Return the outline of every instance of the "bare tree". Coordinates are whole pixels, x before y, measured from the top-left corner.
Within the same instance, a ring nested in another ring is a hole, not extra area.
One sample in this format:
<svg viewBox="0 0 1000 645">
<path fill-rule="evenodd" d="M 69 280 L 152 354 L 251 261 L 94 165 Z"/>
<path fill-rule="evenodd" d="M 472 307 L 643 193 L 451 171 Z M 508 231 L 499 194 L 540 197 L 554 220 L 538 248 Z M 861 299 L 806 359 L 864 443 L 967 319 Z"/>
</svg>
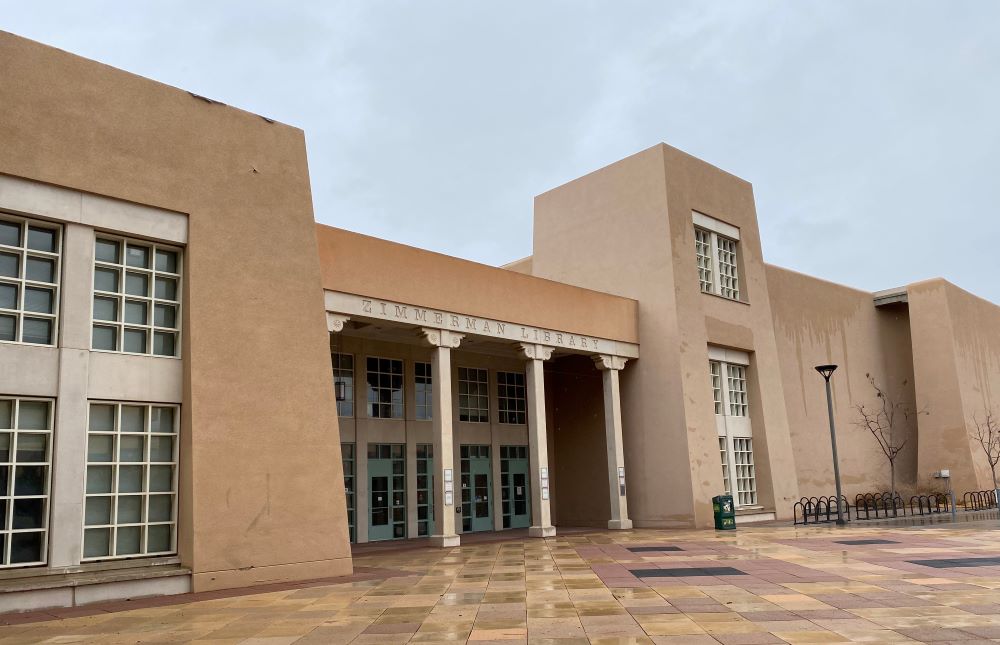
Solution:
<svg viewBox="0 0 1000 645">
<path fill-rule="evenodd" d="M 889 463 L 890 473 L 891 496 L 894 500 L 896 493 L 896 459 L 907 443 L 907 439 L 903 432 L 910 419 L 924 412 L 915 410 L 910 404 L 892 397 L 884 388 L 879 385 L 871 374 L 866 374 L 866 378 L 874 390 L 877 401 L 871 406 L 860 404 L 855 406 L 858 416 L 855 425 L 868 430 L 875 438 Z M 906 387 L 908 380 L 903 380 L 901 389 Z"/>
<path fill-rule="evenodd" d="M 1000 489 L 997 484 L 997 465 L 1000 460 L 1000 420 L 991 409 L 986 409 L 984 420 L 980 421 L 975 414 L 972 419 L 975 430 L 974 436 L 980 444 L 985 454 L 991 470 L 994 492 L 1000 501 Z"/>
</svg>

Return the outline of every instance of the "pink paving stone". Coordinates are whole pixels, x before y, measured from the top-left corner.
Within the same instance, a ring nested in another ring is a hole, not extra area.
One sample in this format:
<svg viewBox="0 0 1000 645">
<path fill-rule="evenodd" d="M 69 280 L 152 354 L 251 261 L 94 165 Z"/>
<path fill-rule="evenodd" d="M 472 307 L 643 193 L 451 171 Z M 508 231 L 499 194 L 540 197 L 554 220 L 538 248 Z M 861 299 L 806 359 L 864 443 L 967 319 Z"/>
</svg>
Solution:
<svg viewBox="0 0 1000 645">
<path fill-rule="evenodd" d="M 753 632 L 751 633 L 721 634 L 713 634 L 716 640 L 725 645 L 766 645 L 787 643 L 786 641 L 768 632 Z"/>
</svg>

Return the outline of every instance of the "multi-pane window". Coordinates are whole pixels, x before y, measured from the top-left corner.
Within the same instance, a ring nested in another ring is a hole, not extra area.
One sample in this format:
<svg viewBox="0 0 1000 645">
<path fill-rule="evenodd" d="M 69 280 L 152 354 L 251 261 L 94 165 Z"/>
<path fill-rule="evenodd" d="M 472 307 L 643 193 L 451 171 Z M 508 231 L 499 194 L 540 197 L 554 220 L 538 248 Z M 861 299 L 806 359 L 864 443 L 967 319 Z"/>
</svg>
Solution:
<svg viewBox="0 0 1000 645">
<path fill-rule="evenodd" d="M 722 469 L 723 482 L 725 493 L 731 495 L 732 493 L 729 466 L 729 462 L 727 446 L 727 438 L 723 436 L 718 437 L 719 447 Z"/>
<path fill-rule="evenodd" d="M 717 247 L 719 271 L 719 281 L 720 295 L 727 298 L 738 300 L 740 296 L 737 263 L 737 242 L 721 236 L 717 236 Z"/>
<path fill-rule="evenodd" d="M 0 398 L 0 514 L 0 567 L 26 566 L 44 564 L 46 559 L 51 452 L 52 403 L 46 400 Z"/>
<path fill-rule="evenodd" d="M 733 449 L 736 478 L 737 500 L 738 506 L 753 505 L 757 503 L 757 497 L 752 446 L 752 438 L 733 438 Z"/>
<path fill-rule="evenodd" d="M 432 367 L 431 363 L 417 362 L 414 365 L 415 377 L 415 418 L 419 420 L 432 420 L 433 410 L 432 371 Z"/>
<path fill-rule="evenodd" d="M 458 372 L 459 384 L 459 421 L 489 423 L 489 405 L 488 370 L 484 369 L 459 367 Z"/>
<path fill-rule="evenodd" d="M 712 293 L 714 288 L 713 282 L 711 233 L 709 231 L 695 227 L 696 255 L 701 292 Z"/>
<path fill-rule="evenodd" d="M 526 424 L 526 390 L 524 373 L 516 372 L 496 372 L 498 393 L 497 404 L 500 424 Z"/>
<path fill-rule="evenodd" d="M 47 345 L 55 344 L 58 304 L 58 286 L 60 270 L 61 229 L 55 226 L 1 214 L 0 219 L 0 340 Z"/>
<path fill-rule="evenodd" d="M 334 388 L 342 390 L 342 401 L 339 395 L 336 403 L 338 416 L 345 417 L 354 417 L 354 358 L 352 354 L 332 353 Z"/>
<path fill-rule="evenodd" d="M 417 520 L 418 536 L 430 536 L 434 526 L 433 501 L 433 444 L 417 444 L 416 459 L 417 475 L 416 479 L 417 489 Z"/>
<path fill-rule="evenodd" d="M 342 443 L 341 446 L 345 496 L 346 500 L 348 526 L 349 530 L 349 541 L 353 543 L 356 541 L 355 528 L 355 514 L 356 510 L 355 495 L 355 444 L 351 443 Z"/>
<path fill-rule="evenodd" d="M 176 406 L 168 406 L 95 402 L 89 406 L 85 521 L 83 554 L 84 560 L 171 554 L 176 552 L 177 465 L 179 412 Z"/>
<path fill-rule="evenodd" d="M 367 357 L 367 388 L 368 416 L 374 418 L 403 418 L 404 413 L 403 390 L 403 364 L 402 360 L 371 357 Z"/>
<path fill-rule="evenodd" d="M 729 412 L 731 416 L 746 417 L 748 408 L 747 402 L 746 379 L 746 369 L 743 365 L 727 364 L 727 380 L 729 399 Z"/>
<path fill-rule="evenodd" d="M 180 254 L 177 249 L 129 239 L 116 238 L 100 235 L 95 242 L 95 250 L 92 343 L 92 349 L 176 357 L 179 352 L 180 304 Z"/>
<path fill-rule="evenodd" d="M 710 370 L 713 393 L 714 409 L 716 415 L 723 415 L 723 397 L 721 377 L 721 365 L 719 361 L 710 361 Z"/>
</svg>

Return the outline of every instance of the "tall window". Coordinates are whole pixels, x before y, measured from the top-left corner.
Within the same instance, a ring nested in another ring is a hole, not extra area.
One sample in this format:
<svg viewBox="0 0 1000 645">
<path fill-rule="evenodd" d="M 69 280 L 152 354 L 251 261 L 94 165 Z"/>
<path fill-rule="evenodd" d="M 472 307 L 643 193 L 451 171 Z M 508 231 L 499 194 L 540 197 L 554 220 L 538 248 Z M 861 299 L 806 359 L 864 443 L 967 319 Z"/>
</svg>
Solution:
<svg viewBox="0 0 1000 645">
<path fill-rule="evenodd" d="M 465 422 L 476 422 L 489 423 L 489 405 L 488 370 L 484 369 L 459 367 L 458 371 L 459 383 L 459 420 Z"/>
<path fill-rule="evenodd" d="M 525 374 L 516 372 L 497 372 L 499 424 L 518 424 L 522 425 L 526 423 L 526 397 Z"/>
<path fill-rule="evenodd" d="M 139 241 L 101 235 L 95 241 L 95 251 L 92 349 L 176 357 L 179 352 L 180 304 L 180 254 L 177 249 Z"/>
<path fill-rule="evenodd" d="M 713 395 L 715 415 L 719 415 L 723 414 L 723 397 L 721 377 L 721 365 L 719 361 L 710 361 L 710 371 Z"/>
<path fill-rule="evenodd" d="M 415 376 L 415 417 L 419 420 L 428 420 L 432 419 L 433 410 L 432 367 L 430 363 L 417 362 L 414 364 Z"/>
<path fill-rule="evenodd" d="M 738 300 L 740 295 L 737 262 L 737 243 L 733 240 L 717 235 L 717 248 L 719 268 L 719 279 L 720 295 L 727 298 Z"/>
<path fill-rule="evenodd" d="M 698 212 L 691 212 L 694 228 L 696 259 L 700 289 L 704 293 L 714 294 L 733 300 L 742 300 L 738 272 L 738 252 L 740 233 L 738 228 L 720 220 Z"/>
<path fill-rule="evenodd" d="M 404 405 L 403 396 L 403 364 L 402 360 L 371 357 L 367 357 L 367 384 L 368 416 L 374 418 L 403 418 Z"/>
<path fill-rule="evenodd" d="M 734 463 L 736 472 L 738 505 L 753 505 L 757 503 L 757 497 L 752 445 L 752 439 L 748 437 L 742 438 L 733 438 Z"/>
<path fill-rule="evenodd" d="M 51 452 L 52 404 L 47 400 L 0 398 L 0 514 L 0 568 L 44 564 L 46 559 Z"/>
<path fill-rule="evenodd" d="M 351 443 L 342 443 L 341 446 L 343 471 L 349 533 L 349 540 L 352 544 L 356 541 L 355 528 L 355 514 L 356 510 L 355 495 L 355 444 Z"/>
<path fill-rule="evenodd" d="M 695 228 L 696 254 L 700 285 L 702 292 L 711 293 L 714 291 L 711 233 L 705 229 Z"/>
<path fill-rule="evenodd" d="M 727 364 L 728 391 L 729 397 L 729 412 L 730 416 L 746 417 L 748 408 L 747 402 L 746 379 L 746 367 L 739 365 Z"/>
<path fill-rule="evenodd" d="M 434 526 L 433 503 L 433 444 L 417 444 L 416 466 L 417 472 L 416 482 L 417 486 L 417 536 L 426 536 L 431 534 Z"/>
<path fill-rule="evenodd" d="M 733 350 L 710 349 L 713 359 L 709 360 L 723 481 L 727 493 L 733 495 L 737 506 L 751 506 L 757 504 L 757 494 L 752 449 L 752 429 L 748 411 L 747 375 L 749 355 Z"/>
<path fill-rule="evenodd" d="M 0 213 L 0 341 L 8 341 L 48 345 L 55 344 L 58 305 L 58 288 L 60 268 L 61 228 Z"/>
<path fill-rule="evenodd" d="M 84 560 L 170 554 L 176 552 L 177 469 L 179 416 L 177 407 L 118 403 L 94 403 L 89 406 L 85 522 L 83 555 Z"/>
<path fill-rule="evenodd" d="M 354 417 L 354 356 L 349 354 L 333 353 L 332 357 L 335 389 L 339 385 L 343 390 L 343 400 L 336 401 L 338 416 L 345 417 Z"/>
</svg>

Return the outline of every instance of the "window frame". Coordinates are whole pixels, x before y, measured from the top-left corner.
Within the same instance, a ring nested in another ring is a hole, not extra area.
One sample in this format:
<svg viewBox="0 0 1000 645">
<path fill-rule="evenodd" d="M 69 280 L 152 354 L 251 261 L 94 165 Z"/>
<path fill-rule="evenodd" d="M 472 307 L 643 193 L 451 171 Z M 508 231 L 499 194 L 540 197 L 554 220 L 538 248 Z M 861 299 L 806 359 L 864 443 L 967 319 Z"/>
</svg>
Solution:
<svg viewBox="0 0 1000 645">
<path fill-rule="evenodd" d="M 692 211 L 692 221 L 695 234 L 695 263 L 698 271 L 699 287 L 702 293 L 717 296 L 731 301 L 749 304 L 741 284 L 741 238 L 739 228 L 697 211 Z"/>
<path fill-rule="evenodd" d="M 11 340 L 0 340 L 1 343 L 43 347 L 53 347 L 58 345 L 61 311 L 61 283 L 65 230 L 64 225 L 37 218 L 20 216 L 4 211 L 0 211 L 0 221 L 15 223 L 19 226 L 19 246 L 0 245 L 0 252 L 19 256 L 17 277 L 0 276 L 0 284 L 14 285 L 17 290 L 16 308 L 0 310 L 1 315 L 15 318 L 15 338 Z M 24 341 L 24 317 L 31 319 L 42 319 L 51 321 L 50 342 L 42 343 Z M 52 313 L 36 312 L 25 309 L 26 288 L 44 289 L 52 291 Z M 53 282 L 49 283 L 28 279 L 26 274 L 28 257 L 33 257 L 53 261 Z M 32 249 L 28 246 L 29 231 L 31 227 L 56 231 L 56 251 L 52 252 Z"/>
<path fill-rule="evenodd" d="M 90 351 L 180 360 L 183 353 L 183 301 L 184 279 L 184 249 L 176 245 L 95 229 L 93 236 L 90 291 Z M 95 282 L 98 268 L 105 268 L 118 271 L 119 283 L 117 292 L 98 290 Z M 128 328 L 145 330 L 146 336 L 146 352 L 125 351 L 125 332 Z M 145 324 L 125 322 L 125 303 L 131 301 L 143 301 L 147 307 L 147 320 Z M 131 295 L 125 291 L 128 272 L 144 274 L 148 280 L 148 296 Z M 97 243 L 102 240 L 113 241 L 119 245 L 120 261 L 116 263 L 97 259 Z M 116 349 L 95 348 L 94 331 L 96 327 L 116 329 Z M 132 245 L 149 249 L 150 257 L 148 268 L 130 266 L 127 262 L 127 248 Z M 116 299 L 116 321 L 95 318 L 95 303 L 97 298 Z M 176 301 L 156 297 L 156 280 L 161 275 L 176 280 Z M 175 307 L 175 328 L 163 327 L 155 324 L 156 306 L 159 304 Z M 158 249 L 176 253 L 177 272 L 161 271 L 156 268 L 156 256 Z M 155 353 L 156 333 L 172 333 L 174 337 L 174 355 Z"/>
<path fill-rule="evenodd" d="M 490 406 L 489 369 L 480 367 L 468 367 L 458 366 L 457 371 L 458 397 L 458 421 L 464 423 L 490 423 Z M 468 384 L 477 384 L 477 391 L 481 386 L 482 392 L 478 391 L 474 394 L 468 391 L 463 393 L 463 384 L 468 389 Z M 485 375 L 485 380 L 472 380 L 468 378 L 474 371 L 478 377 L 481 374 Z M 462 405 L 463 396 L 468 403 L 475 397 L 478 406 Z M 487 403 L 485 408 L 478 405 L 484 401 Z M 462 378 L 464 370 L 466 378 Z M 475 410 L 475 415 L 471 414 Z"/>
<path fill-rule="evenodd" d="M 95 399 L 87 399 L 86 427 L 87 447 L 84 457 L 84 485 L 83 489 L 84 519 L 81 529 L 81 563 L 134 559 L 143 559 L 176 556 L 178 552 L 178 530 L 180 445 L 181 435 L 181 405 L 171 403 L 141 402 Z M 105 524 L 87 524 L 86 509 L 88 498 L 111 497 L 110 522 Z M 111 467 L 111 490 L 107 493 L 87 493 L 86 483 L 91 466 L 102 467 Z M 119 496 L 140 496 L 143 500 L 139 522 L 118 523 Z M 117 554 L 117 541 L 119 529 L 140 526 L 141 536 L 139 553 Z M 86 556 L 86 531 L 102 529 L 109 531 L 108 555 Z M 121 461 L 121 437 L 123 436 L 144 436 L 143 459 L 139 461 Z M 155 495 L 171 495 L 171 520 L 151 522 L 149 518 L 150 498 Z M 112 457 L 110 461 L 91 461 L 89 448 L 91 436 L 112 436 Z M 119 472 L 121 465 L 142 467 L 142 485 L 139 491 L 121 491 Z M 126 407 L 143 407 L 144 427 L 142 433 L 122 432 L 122 410 Z M 170 526 L 170 549 L 166 551 L 148 551 L 149 527 L 164 525 Z M 112 431 L 91 429 L 93 406 L 114 406 L 114 426 Z M 153 466 L 168 466 L 172 467 L 170 491 L 151 491 L 150 471 Z M 169 408 L 173 410 L 173 428 L 171 433 L 152 432 L 152 411 L 157 408 Z M 152 437 L 172 437 L 172 458 L 171 462 L 153 461 L 151 453 Z"/>
<path fill-rule="evenodd" d="M 750 354 L 740 351 L 709 346 L 709 367 L 723 480 L 723 485 L 728 487 L 727 494 L 731 495 L 737 508 L 759 507 L 754 458 L 752 453 L 753 435 L 749 406 L 749 373 Z M 738 447 L 745 443 L 749 448 L 748 463 L 738 462 Z M 747 480 L 751 486 L 746 487 Z"/>
<path fill-rule="evenodd" d="M 498 424 L 509 425 L 527 425 L 527 387 L 525 372 L 507 371 L 496 370 L 495 374 L 498 418 Z M 512 376 L 514 382 L 507 382 Z"/>
<path fill-rule="evenodd" d="M 405 361 L 400 359 L 369 355 L 366 358 L 365 371 L 366 403 L 367 419 L 405 419 L 406 406 L 405 401 Z M 373 392 L 390 391 L 390 401 L 372 400 Z M 393 401 L 391 393 L 394 389 L 393 381 L 395 377 L 399 377 L 399 402 Z M 380 367 L 382 361 L 389 361 L 389 372 L 383 372 Z M 373 374 L 378 376 L 378 385 L 373 387 L 369 379 Z M 382 385 L 382 376 L 389 376 L 389 388 Z M 381 414 L 382 406 L 388 406 L 390 414 L 386 417 Z M 393 363 L 399 363 L 399 369 L 398 373 L 393 370 Z M 377 369 L 372 370 L 369 363 L 375 360 Z M 374 414 L 374 410 L 379 410 L 379 414 Z"/>
<path fill-rule="evenodd" d="M 413 361 L 414 375 L 414 415 L 416 420 L 426 421 L 433 420 L 433 368 L 431 362 L 421 361 Z"/>
<path fill-rule="evenodd" d="M 4 428 L 0 432 L 10 435 L 8 460 L 3 462 L 9 470 L 7 476 L 7 495 L 0 496 L 5 502 L 4 518 L 0 524 L 0 535 L 4 536 L 3 547 L 0 551 L 0 570 L 16 569 L 45 566 L 48 562 L 48 553 L 51 525 L 51 507 L 53 468 L 53 446 L 55 434 L 55 412 L 56 402 L 54 398 L 11 395 L 2 395 L 0 400 L 12 402 L 10 429 Z M 41 533 L 40 560 L 11 563 L 10 561 L 12 546 L 11 536 L 20 533 Z M 21 529 L 13 529 L 15 499 L 42 499 L 41 527 Z M 46 468 L 42 487 L 44 492 L 39 495 L 17 495 L 16 478 L 18 466 L 35 466 L 41 465 Z M 22 434 L 42 434 L 46 436 L 46 453 L 44 462 L 31 461 L 21 462 L 17 459 L 18 436 Z M 25 429 L 19 428 L 20 407 L 22 402 L 42 402 L 48 405 L 46 429 Z"/>
<path fill-rule="evenodd" d="M 333 373 L 333 381 L 335 389 L 338 379 L 343 380 L 343 375 L 338 376 L 338 371 L 343 372 L 350 371 L 349 381 L 344 381 L 345 396 L 343 401 L 336 401 L 337 414 L 339 418 L 351 418 L 355 417 L 355 394 L 356 372 L 356 363 L 354 354 L 334 351 L 330 353 Z M 345 368 L 340 365 L 340 360 L 346 357 L 350 359 L 350 368 Z M 349 407 L 349 414 L 344 414 L 344 409 Z"/>
</svg>

